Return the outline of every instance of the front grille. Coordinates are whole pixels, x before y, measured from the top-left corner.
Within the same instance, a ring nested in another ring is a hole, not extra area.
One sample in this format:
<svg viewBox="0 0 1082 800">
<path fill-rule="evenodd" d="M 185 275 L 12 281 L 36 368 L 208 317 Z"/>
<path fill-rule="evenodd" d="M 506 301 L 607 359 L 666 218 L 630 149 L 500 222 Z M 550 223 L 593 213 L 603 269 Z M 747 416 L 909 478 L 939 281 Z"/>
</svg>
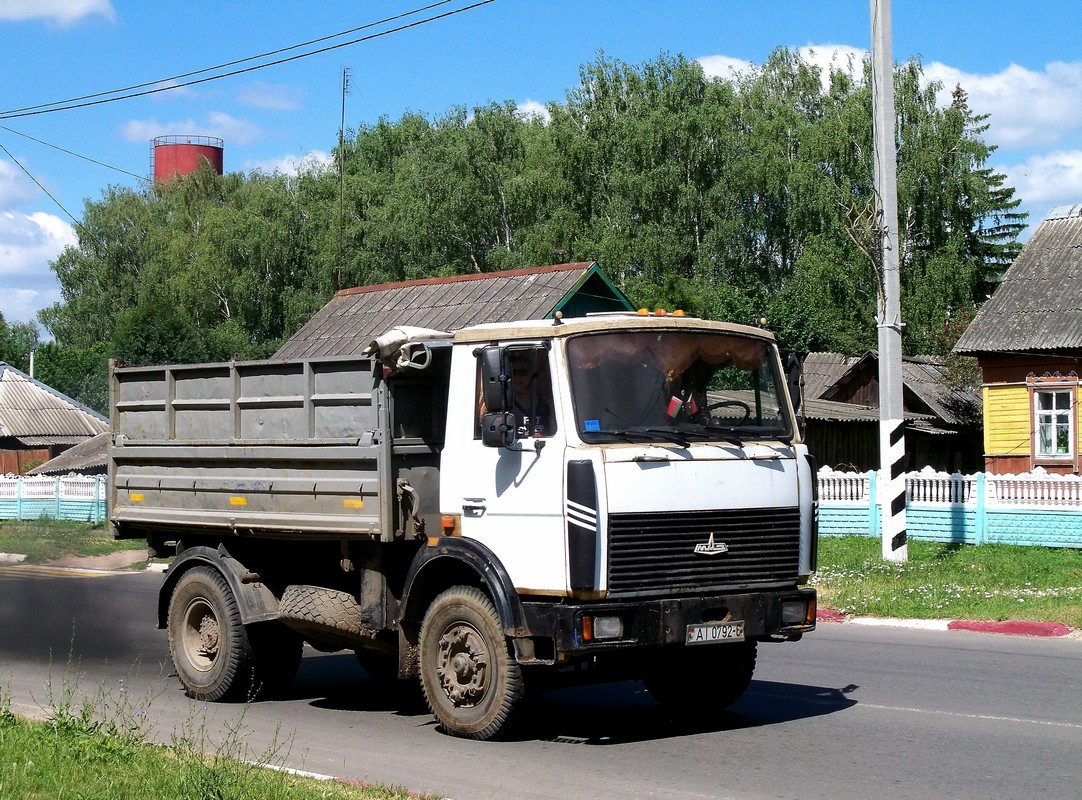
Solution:
<svg viewBox="0 0 1082 800">
<path fill-rule="evenodd" d="M 800 519 L 798 507 L 629 514 L 612 514 L 609 518 L 609 563 L 608 580 L 609 596 L 668 596 L 730 589 L 753 585 L 795 581 L 799 567 Z M 728 551 L 711 555 L 695 553 L 695 546 L 709 543 L 712 533 L 715 546 L 725 545 Z"/>
</svg>

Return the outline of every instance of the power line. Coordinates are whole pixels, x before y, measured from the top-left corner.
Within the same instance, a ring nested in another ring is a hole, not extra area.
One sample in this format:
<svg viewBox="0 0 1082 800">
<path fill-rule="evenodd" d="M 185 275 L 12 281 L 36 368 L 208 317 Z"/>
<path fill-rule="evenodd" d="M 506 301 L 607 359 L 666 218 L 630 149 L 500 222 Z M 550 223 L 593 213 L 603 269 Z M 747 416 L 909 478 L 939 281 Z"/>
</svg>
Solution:
<svg viewBox="0 0 1082 800">
<path fill-rule="evenodd" d="M 216 75 L 114 96 L 80 102 L 76 102 L 52 104 L 48 107 L 22 111 L 16 110 L 0 113 L 0 119 L 10 119 L 44 114 L 93 106 L 163 92 L 256 71 L 369 41 L 443 19 L 490 4 L 496 0 L 479 0 L 479 2 L 390 29 L 296 55 L 245 68 L 234 70 Z M 279 51 L 283 52 L 304 45 L 299 45 Z"/>
<path fill-rule="evenodd" d="M 59 151 L 72 156 L 144 181 L 148 180 L 145 175 L 139 175 L 126 170 L 97 160 L 88 156 L 83 155 L 45 141 L 13 129 L 6 126 L 0 125 L 0 130 L 25 138 L 42 145 Z"/>
<path fill-rule="evenodd" d="M 426 6 L 327 36 L 321 37 L 301 43 L 213 66 L 153 81 L 136 84 L 118 89 L 90 94 L 68 99 L 8 110 L 0 113 L 1 116 L 65 105 L 145 88 L 235 66 L 255 60 L 265 58 L 334 39 L 373 27 L 391 22 L 444 5 L 453 0 L 440 0 Z"/>
<path fill-rule="evenodd" d="M 27 178 L 34 182 L 45 194 L 49 195 L 49 199 L 53 201 L 60 210 L 67 214 L 71 221 L 80 227 L 83 227 L 78 220 L 65 208 L 61 201 L 56 199 L 50 191 L 27 169 L 23 166 L 23 162 L 14 157 L 8 148 L 4 147 L 2 142 L 0 142 L 0 148 L 8 158 L 15 162 L 15 166 L 22 170 L 26 173 Z"/>
</svg>

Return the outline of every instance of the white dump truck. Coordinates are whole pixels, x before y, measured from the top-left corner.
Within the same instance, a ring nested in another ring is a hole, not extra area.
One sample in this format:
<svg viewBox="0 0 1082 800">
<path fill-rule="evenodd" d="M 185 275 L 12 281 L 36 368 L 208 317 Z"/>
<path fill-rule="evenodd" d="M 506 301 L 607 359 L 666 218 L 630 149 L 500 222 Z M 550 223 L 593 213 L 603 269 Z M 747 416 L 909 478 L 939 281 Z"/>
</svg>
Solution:
<svg viewBox="0 0 1082 800">
<path fill-rule="evenodd" d="M 760 329 L 674 315 L 612 314 L 478 325 L 450 333 L 397 327 L 372 343 L 361 356 L 146 367 L 113 366 L 111 373 L 110 521 L 118 538 L 145 538 L 153 555 L 172 558 L 159 595 L 158 625 L 166 628 L 176 671 L 189 696 L 208 700 L 245 699 L 289 685 L 299 667 L 304 642 L 321 651 L 352 650 L 373 678 L 421 680 L 426 700 L 442 728 L 452 735 L 486 740 L 509 730 L 531 687 L 558 685 L 561 680 L 642 680 L 653 696 L 678 714 L 709 715 L 735 702 L 750 684 L 759 642 L 796 641 L 816 626 L 816 594 L 807 581 L 816 566 L 816 467 L 802 444 L 787 375 L 772 335 Z"/>
</svg>

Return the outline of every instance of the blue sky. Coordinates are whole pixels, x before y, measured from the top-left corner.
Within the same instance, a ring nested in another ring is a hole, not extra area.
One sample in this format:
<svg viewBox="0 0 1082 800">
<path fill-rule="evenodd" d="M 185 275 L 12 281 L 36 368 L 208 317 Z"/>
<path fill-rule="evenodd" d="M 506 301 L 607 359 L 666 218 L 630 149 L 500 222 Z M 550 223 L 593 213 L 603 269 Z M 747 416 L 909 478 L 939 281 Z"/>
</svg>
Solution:
<svg viewBox="0 0 1082 800">
<path fill-rule="evenodd" d="M 224 138 L 226 171 L 293 171 L 307 159 L 325 159 L 335 144 L 341 113 L 341 72 L 351 70 L 351 88 L 346 100 L 347 128 L 412 111 L 438 118 L 452 108 L 509 100 L 526 110 L 562 100 L 579 82 L 578 69 L 599 53 L 637 65 L 666 52 L 700 60 L 708 71 L 720 74 L 746 63 L 762 63 L 776 46 L 798 48 L 814 61 L 870 49 L 870 4 L 855 0 L 498 0 L 467 10 L 476 0 L 453 0 L 400 20 L 282 55 L 294 55 L 454 11 L 461 13 L 357 44 L 240 75 L 122 101 L 38 115 L 11 116 L 10 111 L 164 79 L 332 35 L 417 9 L 438 0 L 368 0 L 364 2 L 303 2 L 279 0 L 162 3 L 139 0 L 0 0 L 0 32 L 5 64 L 0 97 L 0 305 L 6 321 L 31 321 L 38 310 L 61 299 L 49 262 L 74 238 L 70 216 L 81 219 L 85 200 L 98 201 L 109 185 L 138 186 L 149 170 L 150 142 L 154 136 L 196 134 Z M 1035 226 L 1052 206 L 1082 202 L 1082 5 L 1058 0 L 1024 3 L 1001 0 L 892 0 L 893 55 L 896 61 L 920 55 L 928 76 L 967 89 L 973 110 L 991 115 L 986 140 L 999 146 L 990 163 L 1009 178 Z"/>
</svg>

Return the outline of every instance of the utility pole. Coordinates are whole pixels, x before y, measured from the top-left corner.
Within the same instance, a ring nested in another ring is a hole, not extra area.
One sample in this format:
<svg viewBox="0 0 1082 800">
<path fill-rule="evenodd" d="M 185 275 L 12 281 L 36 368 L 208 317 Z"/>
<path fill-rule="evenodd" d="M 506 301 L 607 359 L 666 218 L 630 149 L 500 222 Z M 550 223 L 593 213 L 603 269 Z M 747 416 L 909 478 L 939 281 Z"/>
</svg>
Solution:
<svg viewBox="0 0 1082 800">
<path fill-rule="evenodd" d="M 338 232 L 337 253 L 337 290 L 342 289 L 344 258 L 344 164 L 345 158 L 344 143 L 346 95 L 348 91 L 349 79 L 349 67 L 343 67 L 342 72 L 341 107 L 341 116 L 339 137 L 338 160 L 339 182 Z"/>
<path fill-rule="evenodd" d="M 872 79 L 875 183 L 878 205 L 875 223 L 879 265 L 878 327 L 880 418 L 880 480 L 878 484 L 882 529 L 882 558 L 895 562 L 907 562 L 906 499 L 904 472 L 905 451 L 902 377 L 898 218 L 897 201 L 897 173 L 890 0 L 870 0 L 872 35 Z"/>
</svg>

